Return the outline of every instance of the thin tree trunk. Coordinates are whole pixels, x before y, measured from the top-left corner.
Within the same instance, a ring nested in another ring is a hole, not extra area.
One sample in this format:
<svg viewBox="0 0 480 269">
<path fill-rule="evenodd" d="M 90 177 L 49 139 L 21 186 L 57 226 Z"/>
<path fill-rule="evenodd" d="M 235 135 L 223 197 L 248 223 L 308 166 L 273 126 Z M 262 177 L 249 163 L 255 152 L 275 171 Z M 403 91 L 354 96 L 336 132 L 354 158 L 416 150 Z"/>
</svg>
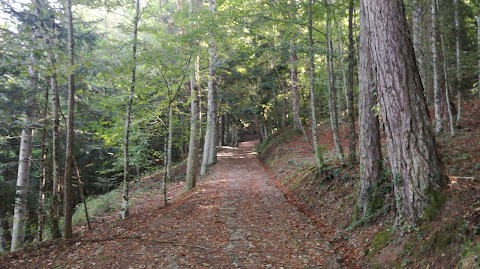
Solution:
<svg viewBox="0 0 480 269">
<path fill-rule="evenodd" d="M 284 129 L 287 125 L 288 102 L 287 101 L 287 90 L 283 83 L 282 84 L 282 88 L 283 92 L 281 100 L 281 123 L 280 127 Z"/>
<path fill-rule="evenodd" d="M 33 97 L 29 96 L 26 101 L 26 113 L 20 139 L 20 147 L 18 169 L 16 187 L 13 224 L 12 232 L 11 251 L 14 251 L 23 245 L 25 238 L 25 234 L 27 214 L 27 203 L 29 184 L 31 162 L 33 135 L 34 131 L 32 114 L 34 102 Z M 32 62 L 28 71 L 30 78 L 27 86 L 29 90 L 35 91 L 37 86 L 38 76 L 37 72 L 35 70 L 36 60 L 32 53 Z"/>
<path fill-rule="evenodd" d="M 162 181 L 162 189 L 164 201 L 164 204 L 165 208 L 168 204 L 167 191 L 167 181 L 168 177 L 167 173 L 168 155 L 168 135 L 166 135 L 164 141 L 164 167 L 165 165 L 164 175 Z"/>
<path fill-rule="evenodd" d="M 220 130 L 220 146 L 225 146 L 225 131 L 226 126 L 225 121 L 225 115 L 226 114 L 222 113 L 221 118 L 221 123 L 220 121 L 221 126 Z"/>
<path fill-rule="evenodd" d="M 297 84 L 298 79 L 297 68 L 297 57 L 295 44 L 293 40 L 290 43 L 290 66 L 291 89 L 292 103 L 293 125 L 294 129 L 301 131 L 302 129 L 300 117 L 299 93 Z"/>
<path fill-rule="evenodd" d="M 447 187 L 448 179 L 445 173 L 443 164 L 439 155 L 425 100 L 423 87 L 415 61 L 413 45 L 409 37 L 407 23 L 401 0 L 386 1 L 372 0 L 362 0 L 366 18 L 374 64 L 376 68 L 376 79 L 382 118 L 385 126 L 385 130 L 396 203 L 396 227 L 409 231 L 418 224 L 418 221 L 426 217 L 425 212 L 429 206 L 433 206 L 443 189 Z"/>
<path fill-rule="evenodd" d="M 53 73 L 51 77 L 51 84 L 54 97 L 53 96 L 52 113 L 53 122 L 52 143 L 52 203 L 50 217 L 51 227 L 52 231 L 52 235 L 53 239 L 61 237 L 61 233 L 59 225 L 60 211 L 60 187 L 59 180 L 60 182 L 59 169 L 59 105 L 60 107 L 59 99 L 58 86 L 56 73 Z"/>
<path fill-rule="evenodd" d="M 171 178 L 171 170 L 172 160 L 171 162 L 172 157 L 173 139 L 173 106 L 171 98 L 169 103 L 168 110 L 168 134 L 167 149 L 166 170 L 166 174 L 167 178 L 166 179 L 167 183 L 170 182 Z"/>
<path fill-rule="evenodd" d="M 27 212 L 27 199 L 29 183 L 32 148 L 33 134 L 33 127 L 31 126 L 32 118 L 30 115 L 26 115 L 24 122 L 24 126 L 22 130 L 19 159 L 18 171 L 16 189 L 15 203 L 13 224 L 12 233 L 11 251 L 14 251 L 23 245 L 25 237 L 25 231 Z"/>
<path fill-rule="evenodd" d="M 216 42 L 213 36 L 210 37 L 209 52 L 209 74 L 208 78 L 207 109 L 207 121 L 205 139 L 203 151 L 203 155 L 201 167 L 200 174 L 203 178 L 206 174 L 207 168 L 214 163 L 216 151 L 215 136 L 216 123 L 215 114 L 216 110 L 215 99 L 215 79 L 217 56 L 217 47 Z M 210 0 L 210 12 L 216 15 L 216 4 L 215 0 Z"/>
<path fill-rule="evenodd" d="M 360 43 L 359 66 L 359 138 L 360 160 L 360 189 L 358 203 L 358 207 L 364 219 L 373 209 L 373 203 L 377 197 L 375 197 L 373 186 L 377 186 L 381 179 L 382 169 L 382 156 L 380 140 L 379 119 L 374 107 L 377 105 L 374 66 L 370 48 L 370 43 L 368 35 L 368 29 L 363 6 L 360 7 Z M 361 5 L 365 4 L 362 1 Z"/>
<path fill-rule="evenodd" d="M 356 141 L 355 122 L 354 99 L 354 78 L 355 70 L 354 72 L 355 60 L 355 50 L 353 32 L 353 20 L 354 4 L 354 0 L 349 0 L 349 8 L 348 31 L 348 38 L 349 42 L 348 47 L 349 51 L 348 58 L 348 83 L 346 100 L 349 127 L 349 161 L 350 165 L 354 165 L 356 161 Z"/>
<path fill-rule="evenodd" d="M 440 40 L 442 52 L 443 64 L 443 69 L 445 88 L 445 98 L 446 108 L 448 112 L 449 119 L 450 131 L 452 138 L 455 134 L 455 131 L 453 115 L 451 109 L 450 102 L 449 83 L 447 69 L 447 64 L 446 59 L 447 55 L 445 41 L 444 43 L 444 38 L 442 32 L 440 32 Z M 436 4 L 436 13 L 438 14 L 439 9 L 438 11 L 439 4 L 438 0 L 435 0 Z"/>
<path fill-rule="evenodd" d="M 437 46 L 437 37 L 436 39 L 437 31 L 437 27 L 436 18 L 437 20 L 436 11 L 436 7 L 435 0 L 431 2 L 431 20 L 432 25 L 431 46 L 432 57 L 433 75 L 433 82 L 434 90 L 433 88 L 434 98 L 435 124 L 435 133 L 439 133 L 443 130 L 442 124 L 443 122 L 441 110 L 441 92 L 439 83 L 438 66 L 437 57 L 438 59 Z"/>
<path fill-rule="evenodd" d="M 461 57 L 460 31 L 459 5 L 459 0 L 454 0 L 454 10 L 455 32 L 455 36 L 456 58 L 456 74 L 457 96 L 457 110 L 456 127 L 458 128 L 460 127 L 462 99 L 461 88 L 462 77 L 461 72 L 462 68 Z"/>
<path fill-rule="evenodd" d="M 190 131 L 189 150 L 187 163 L 186 180 L 186 190 L 188 191 L 196 186 L 196 178 L 198 162 L 198 144 L 197 131 L 198 109 L 198 102 L 196 89 L 195 76 L 195 72 L 196 68 L 194 64 L 190 78 L 190 94 L 191 102 Z"/>
<path fill-rule="evenodd" d="M 75 158 L 73 158 L 73 165 L 76 173 L 78 188 L 79 186 L 79 191 L 81 199 L 82 204 L 83 202 L 84 207 L 85 215 L 87 223 L 87 227 L 89 231 L 90 230 L 92 229 L 91 225 L 88 211 L 87 202 L 84 194 L 83 183 L 81 179 L 80 170 L 78 166 Z"/>
<path fill-rule="evenodd" d="M 5 252 L 6 243 L 4 238 L 4 234 L 5 232 L 3 228 L 3 224 L 5 217 L 4 213 L 2 212 L 0 212 L 0 253 L 1 255 L 4 251 Z"/>
<path fill-rule="evenodd" d="M 67 239 L 73 237 L 72 226 L 72 219 L 74 202 L 72 181 L 73 173 L 73 159 L 74 151 L 73 153 L 74 135 L 74 112 L 75 96 L 74 73 L 73 68 L 75 64 L 74 59 L 74 48 L 73 31 L 72 6 L 71 0 L 66 0 L 67 27 L 68 31 L 68 42 L 69 66 L 68 87 L 69 91 L 68 104 L 67 137 L 66 142 L 66 153 L 64 181 L 64 235 Z"/>
<path fill-rule="evenodd" d="M 480 55 L 479 57 L 480 51 L 480 6 L 478 11 L 479 15 L 477 15 L 477 50 L 478 64 L 478 68 L 480 71 Z M 480 73 L 479 71 L 477 85 L 478 94 L 479 100 L 480 98 Z"/>
<path fill-rule="evenodd" d="M 314 42 L 313 41 L 313 0 L 309 0 L 308 5 L 309 10 L 308 17 L 308 33 L 309 57 L 310 79 L 310 103 L 311 121 L 311 125 L 313 141 L 313 146 L 315 157 L 315 162 L 319 172 L 322 167 L 323 162 L 320 150 L 318 139 L 318 133 L 315 106 L 315 52 L 313 46 Z"/>
<path fill-rule="evenodd" d="M 344 159 L 343 150 L 339 133 L 338 128 L 338 112 L 336 104 L 337 104 L 337 98 L 335 84 L 333 64 L 333 49 L 331 37 L 331 24 L 329 15 L 329 5 L 328 0 L 325 0 L 325 4 L 327 11 L 327 23 L 326 21 L 327 28 L 326 32 L 327 42 L 327 46 L 328 50 L 327 55 L 328 82 L 329 86 L 329 106 L 330 118 L 335 146 L 338 159 L 341 165 L 344 165 Z"/>
<path fill-rule="evenodd" d="M 43 234 L 45 223 L 45 197 L 47 182 L 46 158 L 47 150 L 47 130 L 46 126 L 47 124 L 48 110 L 49 88 L 50 86 L 48 82 L 45 92 L 45 102 L 42 117 L 45 126 L 42 131 L 41 151 L 40 170 L 39 186 L 38 205 L 38 223 L 37 234 L 38 242 L 43 242 Z"/>
<path fill-rule="evenodd" d="M 52 104 L 52 122 L 53 120 L 52 136 L 52 192 L 50 212 L 50 221 L 52 237 L 55 239 L 61 237 L 61 232 L 59 227 L 60 207 L 59 178 L 60 180 L 59 161 L 59 109 L 60 105 L 59 98 L 59 93 L 56 69 L 56 60 L 54 54 L 48 51 L 47 55 L 49 66 L 51 69 L 50 85 L 52 90 L 53 97 Z M 42 2 L 38 0 L 35 0 L 35 14 L 39 21 L 41 35 L 47 48 L 53 48 L 54 44 L 45 24 L 41 19 L 42 10 L 44 9 Z M 49 25 L 52 31 L 52 35 L 55 35 L 55 27 L 54 18 L 50 18 Z"/>
<path fill-rule="evenodd" d="M 128 177 L 129 171 L 129 130 L 131 117 L 131 113 L 133 101 L 136 79 L 136 64 L 137 52 L 138 30 L 138 25 L 140 17 L 140 0 L 135 0 L 135 15 L 133 23 L 133 42 L 132 53 L 133 65 L 131 71 L 131 78 L 130 91 L 127 104 L 127 109 L 126 114 L 124 136 L 124 163 L 123 184 L 122 201 L 122 205 L 121 209 L 120 216 L 122 220 L 128 216 L 129 210 L 129 181 Z"/>
</svg>

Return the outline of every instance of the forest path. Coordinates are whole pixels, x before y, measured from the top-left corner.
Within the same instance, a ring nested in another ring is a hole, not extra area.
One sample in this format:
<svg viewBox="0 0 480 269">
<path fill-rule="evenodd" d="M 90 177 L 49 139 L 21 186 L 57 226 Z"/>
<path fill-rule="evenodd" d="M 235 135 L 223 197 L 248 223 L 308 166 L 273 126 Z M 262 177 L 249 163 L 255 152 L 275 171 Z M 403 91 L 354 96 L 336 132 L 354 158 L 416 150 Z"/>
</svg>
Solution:
<svg viewBox="0 0 480 269">
<path fill-rule="evenodd" d="M 218 153 L 218 162 L 211 168 L 205 180 L 201 180 L 195 190 L 174 201 L 167 207 L 160 206 L 163 198 L 160 194 L 145 195 L 139 203 L 132 207 L 130 217 L 124 221 L 111 221 L 92 231 L 85 234 L 79 241 L 43 248 L 36 253 L 29 252 L 25 255 L 19 254 L 12 266 L 21 268 L 220 268 L 339 268 L 330 246 L 307 217 L 285 199 L 281 191 L 276 188 L 253 151 L 254 141 L 242 143 L 239 148 L 221 148 Z"/>
</svg>

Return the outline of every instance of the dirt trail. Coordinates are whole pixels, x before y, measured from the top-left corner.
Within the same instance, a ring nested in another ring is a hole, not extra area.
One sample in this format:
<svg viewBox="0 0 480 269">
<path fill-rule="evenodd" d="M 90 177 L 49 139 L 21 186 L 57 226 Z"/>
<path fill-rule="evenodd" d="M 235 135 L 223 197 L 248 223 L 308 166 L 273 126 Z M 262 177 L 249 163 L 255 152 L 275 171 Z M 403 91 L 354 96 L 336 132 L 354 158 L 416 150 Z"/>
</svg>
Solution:
<svg viewBox="0 0 480 269">
<path fill-rule="evenodd" d="M 80 268 L 322 268 L 338 268 L 333 252 L 328 243 L 316 229 L 309 219 L 287 202 L 280 190 L 274 186 L 252 149 L 255 142 L 244 142 L 237 148 L 222 148 L 218 154 L 218 163 L 213 166 L 206 179 L 200 183 L 196 190 L 165 208 L 157 206 L 163 198 L 159 195 L 154 195 L 145 199 L 150 202 L 140 204 L 132 209 L 132 215 L 127 221 L 110 223 L 108 229 L 115 232 L 101 240 L 94 233 L 86 237 L 92 239 L 65 244 L 61 247 L 53 245 L 51 250 L 43 248 L 35 253 L 25 254 L 17 257 L 16 262 L 9 264 L 21 268 L 55 267 Z"/>
</svg>

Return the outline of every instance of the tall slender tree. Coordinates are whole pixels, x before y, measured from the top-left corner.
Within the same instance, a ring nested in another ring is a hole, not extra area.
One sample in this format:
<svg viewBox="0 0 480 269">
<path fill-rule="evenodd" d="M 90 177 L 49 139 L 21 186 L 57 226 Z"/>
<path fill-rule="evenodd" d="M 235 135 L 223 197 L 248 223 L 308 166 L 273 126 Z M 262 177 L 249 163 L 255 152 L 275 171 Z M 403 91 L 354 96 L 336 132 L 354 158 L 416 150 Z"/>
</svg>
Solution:
<svg viewBox="0 0 480 269">
<path fill-rule="evenodd" d="M 462 110 L 462 95 L 461 91 L 462 75 L 462 64 L 461 53 L 460 22 L 460 18 L 459 9 L 460 11 L 459 2 L 460 0 L 453 0 L 455 31 L 455 41 L 456 73 L 456 79 L 457 101 L 457 109 L 456 128 L 460 127 L 460 123 Z"/>
<path fill-rule="evenodd" d="M 64 186 L 64 234 L 65 238 L 70 238 L 73 236 L 72 229 L 72 219 L 74 202 L 73 191 L 73 176 L 74 164 L 73 166 L 74 153 L 73 149 L 74 143 L 74 117 L 75 95 L 75 86 L 74 67 L 75 63 L 74 56 L 73 22 L 72 13 L 72 4 L 71 0 L 66 0 L 66 7 L 68 39 L 68 63 L 69 67 L 68 84 L 68 90 L 69 94 L 68 99 L 68 110 L 67 131 L 65 163 Z"/>
<path fill-rule="evenodd" d="M 442 124 L 443 122 L 441 110 L 441 102 L 442 104 L 439 76 L 438 60 L 437 39 L 437 20 L 436 5 L 435 0 L 431 2 L 431 22 L 432 26 L 431 43 L 432 60 L 433 74 L 433 90 L 434 100 L 435 122 L 435 132 L 440 133 L 443 127 Z"/>
<path fill-rule="evenodd" d="M 50 212 L 49 214 L 50 228 L 53 238 L 57 238 L 61 237 L 61 233 L 59 224 L 60 212 L 60 186 L 59 149 L 59 136 L 60 110 L 59 89 L 57 77 L 56 57 L 53 51 L 56 32 L 54 17 L 48 13 L 48 9 L 42 0 L 35 0 L 35 13 L 40 34 L 46 47 L 48 48 L 47 56 L 50 74 L 49 73 L 51 91 L 53 96 L 52 101 L 52 136 L 51 141 L 52 148 L 51 152 L 52 160 L 52 186 Z"/>
<path fill-rule="evenodd" d="M 207 116 L 206 131 L 203 151 L 203 155 L 200 173 L 202 177 L 206 175 L 207 168 L 215 162 L 216 158 L 216 100 L 215 79 L 217 60 L 217 44 L 215 38 L 212 33 L 210 33 L 209 48 L 209 64 L 208 71 L 209 69 L 208 79 L 207 108 Z M 216 16 L 216 0 L 209 0 L 209 8 L 212 16 Z"/>
<path fill-rule="evenodd" d="M 296 46 L 295 42 L 292 39 L 290 42 L 290 70 L 291 92 L 292 103 L 293 125 L 294 129 L 300 131 L 302 130 L 302 126 L 300 118 L 300 101 L 298 85 L 298 72 L 297 61 L 298 61 L 297 57 Z"/>
<path fill-rule="evenodd" d="M 338 119 L 337 100 L 337 96 L 335 84 L 334 68 L 333 63 L 333 47 L 331 35 L 330 7 L 329 0 L 325 0 L 326 14 L 326 29 L 327 61 L 329 93 L 329 105 L 330 119 L 336 151 L 339 162 L 343 165 L 344 163 L 344 155 L 338 128 L 339 126 Z"/>
<path fill-rule="evenodd" d="M 129 213 L 129 131 L 134 94 L 136 81 L 137 59 L 138 30 L 138 26 L 140 18 L 140 0 L 135 0 L 135 13 L 133 21 L 133 33 L 132 40 L 133 38 L 132 51 L 132 60 L 131 75 L 129 95 L 128 97 L 124 130 L 124 157 L 123 185 L 122 200 L 122 205 L 120 215 L 121 219 L 126 219 Z"/>
<path fill-rule="evenodd" d="M 348 77 L 346 103 L 347 107 L 349 130 L 349 161 L 350 165 L 354 165 L 356 161 L 356 138 L 355 123 L 354 98 L 354 79 L 355 55 L 354 32 L 353 34 L 354 27 L 354 23 L 353 19 L 354 15 L 354 0 L 349 0 L 348 17 Z"/>
<path fill-rule="evenodd" d="M 313 141 L 313 145 L 316 165 L 318 170 L 320 171 L 323 162 L 320 150 L 320 147 L 318 139 L 318 131 L 316 115 L 315 107 L 316 109 L 315 94 L 315 56 L 313 36 L 313 0 L 308 0 L 308 35 L 309 57 L 310 79 L 310 109 L 311 125 Z"/>
<path fill-rule="evenodd" d="M 20 148 L 17 179 L 15 200 L 13 225 L 12 232 L 11 251 L 14 251 L 24 244 L 25 234 L 27 214 L 27 202 L 29 187 L 30 172 L 31 162 L 33 136 L 34 129 L 33 120 L 34 109 L 33 107 L 34 101 L 31 93 L 26 101 L 27 107 L 23 124 L 22 133 L 20 139 Z M 29 69 L 29 81 L 27 86 L 29 91 L 34 92 L 37 86 L 38 75 L 36 70 L 34 57 L 32 55 L 32 63 Z"/>
</svg>

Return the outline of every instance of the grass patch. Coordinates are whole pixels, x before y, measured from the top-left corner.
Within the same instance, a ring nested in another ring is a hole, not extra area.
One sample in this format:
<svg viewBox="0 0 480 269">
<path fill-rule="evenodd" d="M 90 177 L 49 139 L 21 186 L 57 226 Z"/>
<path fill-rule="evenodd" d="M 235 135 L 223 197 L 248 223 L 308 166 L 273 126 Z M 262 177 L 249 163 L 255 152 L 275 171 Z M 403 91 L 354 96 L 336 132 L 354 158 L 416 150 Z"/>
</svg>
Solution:
<svg viewBox="0 0 480 269">
<path fill-rule="evenodd" d="M 391 228 L 386 228 L 376 233 L 372 240 L 372 242 L 369 249 L 368 254 L 371 257 L 382 250 L 382 249 L 386 247 L 392 239 L 394 234 L 395 234 L 394 230 Z"/>
<path fill-rule="evenodd" d="M 121 193 L 120 189 L 115 189 L 105 194 L 93 197 L 89 197 L 86 202 L 90 218 L 97 216 L 116 210 L 120 210 L 121 197 Z M 84 205 L 85 204 L 81 203 L 76 206 L 74 214 L 72 218 L 72 222 L 74 225 L 86 223 L 86 219 Z"/>
<path fill-rule="evenodd" d="M 474 268 L 479 268 L 480 266 L 480 242 L 476 242 L 478 243 L 471 243 L 467 244 L 462 254 L 462 257 L 457 267 L 458 268 L 469 268 L 467 269 Z"/>
</svg>

